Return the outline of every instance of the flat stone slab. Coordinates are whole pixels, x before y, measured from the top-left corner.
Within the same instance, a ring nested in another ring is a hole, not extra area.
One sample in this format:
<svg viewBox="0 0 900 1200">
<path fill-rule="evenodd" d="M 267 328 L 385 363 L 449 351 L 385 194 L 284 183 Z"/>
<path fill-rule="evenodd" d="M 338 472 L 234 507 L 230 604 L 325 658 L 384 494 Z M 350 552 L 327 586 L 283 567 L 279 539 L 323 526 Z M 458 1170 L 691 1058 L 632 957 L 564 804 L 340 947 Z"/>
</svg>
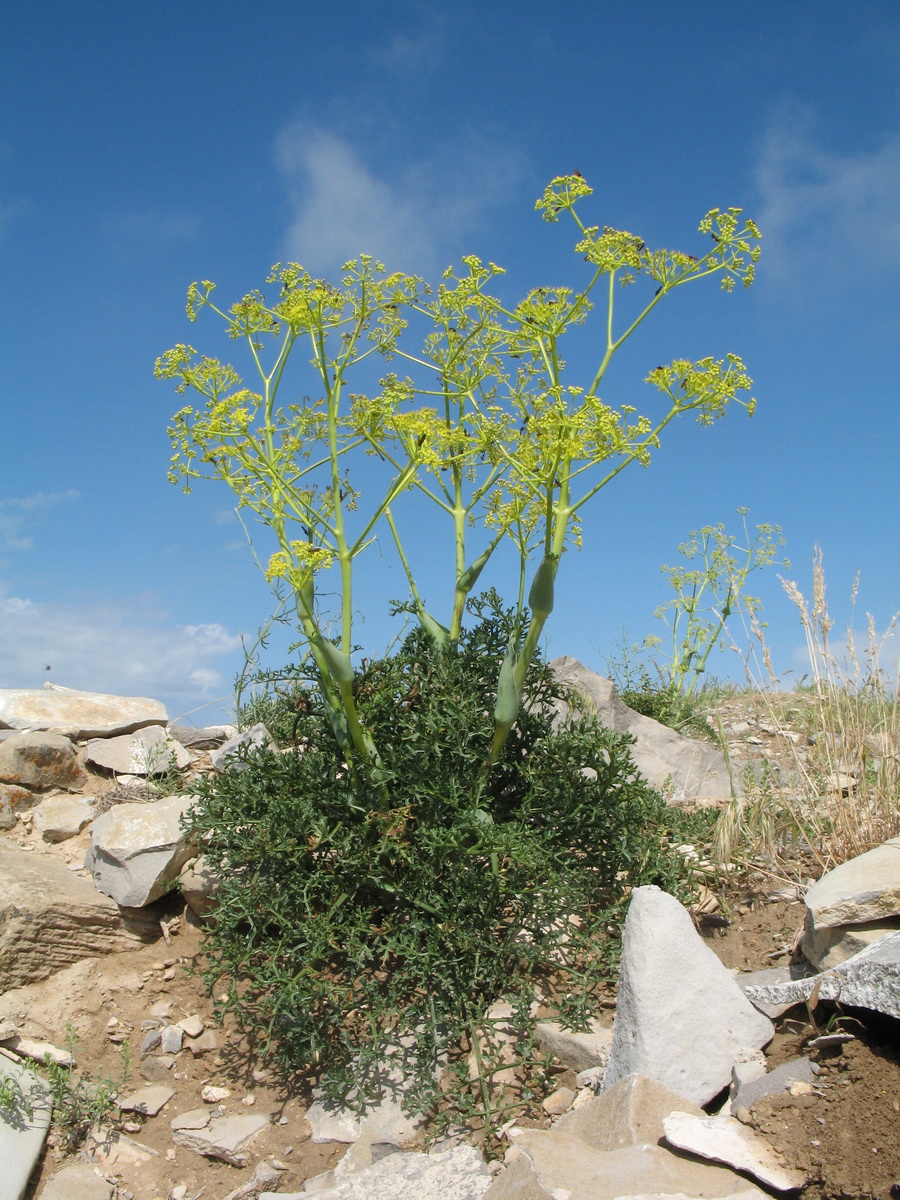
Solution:
<svg viewBox="0 0 900 1200">
<path fill-rule="evenodd" d="M 772 1040 L 773 1024 L 751 1004 L 729 972 L 696 931 L 688 911 L 673 897 L 653 885 L 634 889 L 623 929 L 620 977 L 611 1053 L 604 1079 L 604 1091 L 632 1072 L 652 1078 L 698 1105 L 704 1105 L 730 1084 L 733 1063 Z"/>
<path fill-rule="evenodd" d="M 165 725 L 168 719 L 165 707 L 157 701 L 143 697 L 123 697 L 64 688 L 55 685 L 41 689 L 0 689 L 0 727 L 21 730 L 45 730 L 60 733 L 78 740 L 129 732 L 148 725 Z"/>
<path fill-rule="evenodd" d="M 802 1188 L 808 1182 L 805 1173 L 788 1167 L 765 1139 L 733 1118 L 726 1116 L 699 1116 L 682 1112 L 673 1112 L 663 1119 L 666 1142 L 676 1148 L 704 1158 L 722 1162 L 738 1170 L 752 1175 L 766 1186 L 782 1191 Z"/>
<path fill-rule="evenodd" d="M 886 934 L 900 929 L 900 916 L 878 921 L 872 921 L 855 924 L 826 927 L 820 929 L 808 928 L 803 937 L 801 947 L 804 956 L 820 971 L 835 967 L 874 943 Z"/>
<path fill-rule="evenodd" d="M 31 1115 L 21 1109 L 15 1112 L 4 1109 L 0 1110 L 0 1161 L 3 1165 L 2 1194 L 5 1200 L 19 1200 L 24 1194 L 32 1172 L 40 1156 L 51 1119 L 51 1107 L 46 1087 L 38 1076 L 28 1068 L 0 1056 L 0 1078 L 9 1079 L 18 1084 L 32 1100 L 33 1108 Z"/>
<path fill-rule="evenodd" d="M 750 1109 L 758 1102 L 767 1096 L 778 1095 L 789 1090 L 792 1083 L 799 1082 L 815 1084 L 817 1077 L 808 1058 L 803 1057 L 781 1064 L 772 1070 L 740 1083 L 736 1088 L 731 1100 L 731 1110 L 735 1115 L 743 1109 Z"/>
<path fill-rule="evenodd" d="M 643 1144 L 605 1152 L 586 1146 L 577 1138 L 556 1132 L 532 1129 L 513 1129 L 508 1136 L 524 1156 L 495 1179 L 484 1200 L 540 1200 L 563 1197 L 567 1200 L 616 1200 L 620 1197 L 642 1194 L 672 1197 L 680 1195 L 708 1200 L 748 1193 L 757 1200 L 764 1200 L 765 1194 L 729 1168 L 682 1157 L 660 1146 Z"/>
<path fill-rule="evenodd" d="M 879 920 L 900 915 L 900 836 L 829 871 L 806 891 L 805 901 L 814 929 Z"/>
<path fill-rule="evenodd" d="M 480 1200 L 491 1185 L 491 1177 L 484 1161 L 473 1147 L 461 1145 L 447 1150 L 427 1154 L 415 1152 L 393 1154 L 350 1176 L 338 1184 L 312 1193 L 320 1200 Z M 310 1192 L 290 1193 L 261 1192 L 258 1200 L 308 1200 Z"/>
<path fill-rule="evenodd" d="M 85 747 L 84 756 L 87 762 L 120 775 L 147 776 L 161 775 L 173 769 L 183 769 L 191 764 L 190 753 L 180 742 L 168 736 L 165 729 L 159 724 L 137 729 L 134 733 L 89 740 Z"/>
<path fill-rule="evenodd" d="M 655 1080 L 636 1074 L 631 1074 L 622 1079 L 607 1091 L 561 1117 L 554 1126 L 554 1130 L 574 1136 L 596 1150 L 609 1151 L 639 1144 L 656 1144 L 664 1135 L 663 1118 L 673 1111 L 686 1111 L 702 1117 L 704 1111 Z"/>
<path fill-rule="evenodd" d="M 205 1128 L 197 1129 L 174 1127 L 172 1131 L 173 1142 L 205 1157 L 220 1159 L 236 1166 L 246 1166 L 247 1156 L 243 1152 L 257 1135 L 269 1124 L 269 1117 L 261 1114 L 253 1114 L 223 1117 L 211 1119 Z"/>
<path fill-rule="evenodd" d="M 745 987 L 747 996 L 767 1003 L 804 1002 L 810 998 L 815 989 L 818 1000 L 835 1000 L 841 1003 L 866 1008 L 900 1018 L 900 930 L 886 935 L 864 950 L 832 969 L 806 978 L 778 985 Z"/>
<path fill-rule="evenodd" d="M 38 1200 L 112 1200 L 114 1185 L 86 1164 L 75 1164 L 63 1168 L 51 1177 L 39 1194 Z"/>
<path fill-rule="evenodd" d="M 123 1098 L 118 1101 L 119 1110 L 134 1112 L 149 1116 L 156 1116 L 175 1095 L 176 1091 L 171 1087 L 160 1085 L 151 1085 L 142 1088 L 128 1096 Z"/>
</svg>

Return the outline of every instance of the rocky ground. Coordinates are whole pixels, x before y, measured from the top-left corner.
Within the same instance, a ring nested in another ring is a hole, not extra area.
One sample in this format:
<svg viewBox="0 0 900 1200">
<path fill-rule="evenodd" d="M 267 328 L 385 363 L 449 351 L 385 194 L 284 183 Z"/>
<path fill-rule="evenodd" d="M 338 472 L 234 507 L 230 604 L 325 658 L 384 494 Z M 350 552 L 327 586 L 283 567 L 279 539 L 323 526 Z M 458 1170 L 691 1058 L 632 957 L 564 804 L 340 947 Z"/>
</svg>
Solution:
<svg viewBox="0 0 900 1200">
<path fill-rule="evenodd" d="M 117 1091 L 122 1110 L 80 1154 L 72 1154 L 62 1127 L 52 1132 L 25 1195 L 36 1200 L 61 1167 L 86 1160 L 115 1184 L 114 1200 L 220 1200 L 256 1197 L 262 1180 L 267 1191 L 295 1193 L 305 1181 L 333 1167 L 347 1151 L 346 1143 L 314 1141 L 306 1116 L 311 1096 L 285 1093 L 230 1018 L 220 1026 L 196 969 L 202 963 L 204 932 L 182 900 L 172 895 L 143 910 L 160 926 L 159 938 L 123 952 L 81 960 L 40 982 L 8 990 L 0 997 L 0 1027 L 11 1021 L 19 1035 L 61 1046 L 72 1033 L 78 1069 L 87 1077 L 120 1079 L 127 1050 L 127 1072 Z M 840 1197 L 886 1199 L 900 1195 L 900 1021 L 876 1013 L 821 1003 L 812 1009 L 798 1004 L 776 1020 L 776 1037 L 766 1051 L 769 1069 L 806 1054 L 821 1068 L 815 1082 L 762 1100 L 742 1117 L 793 1165 L 805 1172 L 809 1183 L 789 1194 L 805 1200 L 836 1200 Z M 805 915 L 803 882 L 775 871 L 726 876 L 694 916 L 701 935 L 726 967 L 744 972 L 788 964 L 798 943 Z M 26 812 L 0 836 L 0 847 L 63 863 L 78 877 L 91 839 L 87 830 L 59 842 L 47 842 L 34 816 Z M 797 744 L 759 713 L 734 701 L 726 715 L 735 754 L 771 756 Z M 202 1156 L 190 1136 L 216 1133 L 234 1162 Z M 267 1117 L 244 1151 L 228 1118 Z M 575 1070 L 559 1065 L 553 1086 L 577 1091 Z M 132 1096 L 148 1086 L 158 1090 L 145 1103 L 153 1115 L 128 1108 Z M 853 1034 L 853 1039 L 810 1049 L 810 1039 L 838 1031 Z M 96 795 L 113 787 L 108 772 L 91 770 L 91 789 Z M 520 1124 L 547 1128 L 552 1118 L 537 1107 Z M 171 1122 L 184 1116 L 182 1137 L 176 1140 Z M 81 1192 L 54 1194 L 54 1200 L 81 1200 Z M 506 1141 L 490 1148 L 502 1155 Z"/>
</svg>

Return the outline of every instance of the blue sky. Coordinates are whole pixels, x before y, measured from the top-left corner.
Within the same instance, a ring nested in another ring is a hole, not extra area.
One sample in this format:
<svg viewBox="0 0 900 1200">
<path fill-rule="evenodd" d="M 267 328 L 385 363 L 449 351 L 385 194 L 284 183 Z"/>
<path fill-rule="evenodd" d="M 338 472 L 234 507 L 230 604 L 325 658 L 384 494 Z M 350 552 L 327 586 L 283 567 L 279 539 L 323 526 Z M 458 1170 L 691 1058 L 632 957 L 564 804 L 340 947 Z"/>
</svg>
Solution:
<svg viewBox="0 0 900 1200">
<path fill-rule="evenodd" d="M 153 373 L 154 358 L 179 341 L 224 354 L 214 322 L 187 323 L 183 297 L 193 279 L 214 279 L 227 303 L 262 284 L 273 261 L 296 260 L 323 276 L 360 250 L 431 278 L 467 252 L 505 265 L 510 294 L 572 277 L 571 231 L 540 222 L 533 203 L 551 177 L 578 169 L 595 188 L 584 218 L 639 234 L 649 245 L 701 246 L 696 223 L 711 206 L 739 206 L 762 227 L 763 255 L 755 287 L 727 297 L 714 286 L 676 291 L 625 359 L 604 400 L 648 407 L 647 370 L 671 358 L 740 353 L 754 379 L 759 410 L 751 422 L 737 409 L 709 431 L 688 423 L 674 430 L 650 469 L 616 481 L 585 514 L 585 549 L 563 561 L 546 650 L 574 654 L 599 670 L 626 627 L 634 641 L 656 631 L 652 610 L 668 597 L 660 570 L 691 530 L 749 508 L 749 521 L 781 524 L 795 580 L 808 592 L 813 545 L 822 546 L 836 636 L 849 618 L 850 587 L 859 571 L 858 628 L 869 610 L 882 630 L 900 605 L 897 480 L 900 304 L 900 10 L 894 0 L 763 0 L 745 7 L 697 0 L 418 3 L 333 0 L 331 4 L 105 3 L 10 5 L 4 17 L 0 143 L 0 396 L 5 448 L 0 494 L 0 687 L 66 686 L 152 696 L 201 724 L 227 711 L 243 633 L 251 638 L 272 607 L 225 489 L 207 483 L 186 496 L 167 482 L 167 422 L 180 401 Z M 369 654 L 383 651 L 392 633 L 386 600 L 406 593 L 386 540 L 359 570 L 360 640 Z M 773 572 L 758 579 L 777 670 L 802 675 L 803 631 Z M 414 543 L 427 585 L 449 550 L 428 527 Z M 727 656 L 711 664 L 723 675 L 738 665 Z M 272 647 L 270 666 L 284 659 L 283 640 Z M 488 580 L 510 593 L 502 573 Z"/>
</svg>

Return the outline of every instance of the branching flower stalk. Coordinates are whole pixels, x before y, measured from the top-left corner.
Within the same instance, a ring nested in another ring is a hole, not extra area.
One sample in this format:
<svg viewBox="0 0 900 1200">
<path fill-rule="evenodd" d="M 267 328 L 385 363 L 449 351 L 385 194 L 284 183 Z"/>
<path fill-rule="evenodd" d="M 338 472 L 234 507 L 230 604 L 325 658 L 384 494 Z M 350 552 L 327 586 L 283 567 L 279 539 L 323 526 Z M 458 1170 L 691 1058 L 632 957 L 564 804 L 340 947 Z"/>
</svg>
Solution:
<svg viewBox="0 0 900 1200">
<path fill-rule="evenodd" d="M 733 400 L 752 413 L 756 401 L 741 398 L 752 386 L 739 356 L 676 361 L 652 370 L 646 378 L 667 398 L 664 412 L 640 417 L 632 404 L 613 409 L 597 394 L 615 354 L 668 293 L 687 283 L 718 275 L 725 290 L 752 283 L 759 252 L 757 227 L 736 209 L 710 211 L 698 226 L 712 241 L 703 257 L 648 246 L 629 232 L 583 225 L 575 206 L 592 191 L 578 174 L 553 179 L 536 207 L 550 223 L 568 211 L 579 229 L 575 250 L 592 268 L 584 289 L 538 288 L 512 308 L 486 290 L 504 271 L 469 255 L 458 274 L 449 268 L 435 292 L 410 275 L 387 275 L 383 266 L 365 255 L 346 264 L 340 288 L 313 279 L 297 264 L 274 268 L 267 282 L 280 284 L 280 298 L 270 306 L 260 293 L 251 293 L 225 313 L 212 302 L 213 284 L 192 285 L 187 302 L 191 320 L 206 306 L 223 318 L 230 337 L 247 341 L 262 383 L 259 394 L 246 390 L 234 369 L 180 344 L 157 361 L 157 374 L 205 397 L 204 409 L 182 408 L 169 427 L 175 448 L 170 476 L 186 486 L 201 476 L 224 480 L 274 535 L 278 547 L 268 563 L 269 579 L 285 581 L 294 593 L 298 619 L 312 655 L 331 725 L 351 768 L 382 769 L 377 750 L 358 718 L 353 693 L 353 565 L 386 524 L 405 570 L 418 619 L 432 640 L 452 653 L 458 641 L 466 600 L 496 550 L 508 538 L 518 552 L 518 619 L 499 676 L 495 734 L 486 766 L 497 762 L 516 718 L 525 675 L 553 606 L 555 580 L 564 551 L 581 542 L 580 510 L 631 463 L 647 466 L 669 422 L 688 413 L 710 426 Z M 453 529 L 454 590 L 445 625 L 426 608 L 402 533 L 402 502 L 410 488 L 431 500 Z M 563 335 L 585 324 L 594 306 L 594 294 L 605 295 L 606 311 L 597 361 L 586 384 L 570 383 L 562 350 Z M 307 344 L 317 398 L 275 407 L 291 353 L 298 341 Z M 409 375 L 386 374 L 374 396 L 348 390 L 348 375 L 374 355 L 403 364 Z M 375 457 L 386 475 L 361 518 L 351 471 L 363 453 Z M 644 275 L 658 285 L 649 301 L 616 332 L 616 292 Z M 334 567 L 339 578 L 339 637 L 328 637 L 315 583 L 322 572 Z M 527 564 L 537 555 L 537 565 L 525 606 Z M 472 528 L 482 531 L 474 551 L 467 545 Z"/>
</svg>

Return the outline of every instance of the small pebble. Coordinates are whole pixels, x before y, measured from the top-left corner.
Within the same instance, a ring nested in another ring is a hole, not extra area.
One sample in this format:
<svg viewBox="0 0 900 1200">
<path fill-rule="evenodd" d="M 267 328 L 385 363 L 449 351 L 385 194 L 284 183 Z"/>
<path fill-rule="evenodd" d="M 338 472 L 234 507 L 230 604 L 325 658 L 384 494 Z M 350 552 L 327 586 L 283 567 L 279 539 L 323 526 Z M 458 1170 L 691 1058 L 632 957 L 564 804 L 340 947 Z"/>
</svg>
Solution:
<svg viewBox="0 0 900 1200">
<path fill-rule="evenodd" d="M 251 1107 L 255 1105 L 255 1097 L 252 1095 L 248 1095 L 242 1098 L 241 1103 L 246 1107 Z"/>
</svg>

